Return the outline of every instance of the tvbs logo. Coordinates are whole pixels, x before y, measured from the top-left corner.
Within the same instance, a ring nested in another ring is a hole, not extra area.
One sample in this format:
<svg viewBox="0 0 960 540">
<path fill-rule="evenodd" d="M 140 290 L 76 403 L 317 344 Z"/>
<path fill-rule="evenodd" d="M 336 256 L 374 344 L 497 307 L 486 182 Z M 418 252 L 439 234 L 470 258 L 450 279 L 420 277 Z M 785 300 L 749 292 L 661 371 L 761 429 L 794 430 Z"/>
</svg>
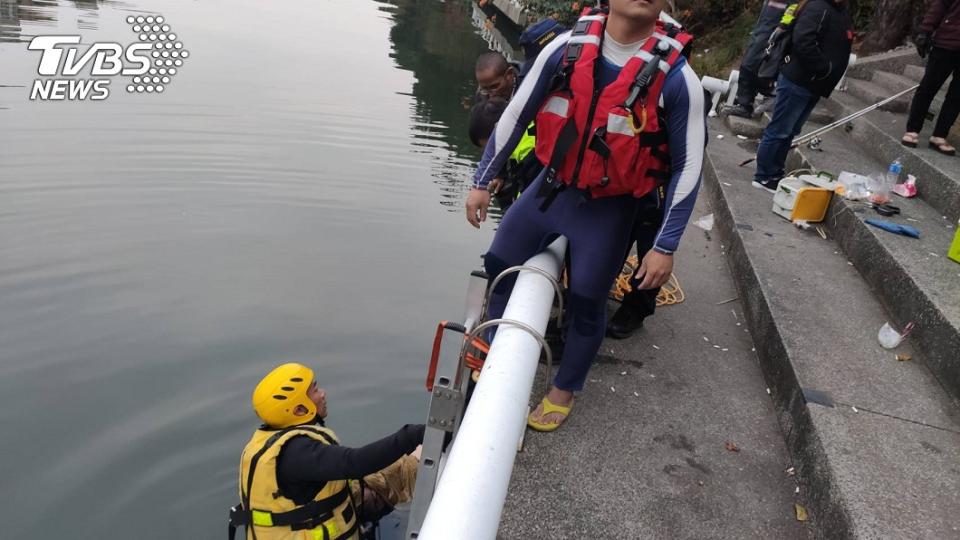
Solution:
<svg viewBox="0 0 960 540">
<path fill-rule="evenodd" d="M 81 52 L 81 35 L 36 36 L 31 41 L 27 49 L 42 52 L 37 72 L 41 78 L 36 79 L 31 88 L 30 99 L 45 101 L 100 101 L 109 97 L 111 77 L 130 77 L 125 87 L 128 93 L 162 93 L 189 55 L 162 16 L 129 16 L 126 20 L 140 40 L 126 46 L 112 42 L 96 42 Z M 89 79 L 81 74 L 89 72 Z"/>
</svg>

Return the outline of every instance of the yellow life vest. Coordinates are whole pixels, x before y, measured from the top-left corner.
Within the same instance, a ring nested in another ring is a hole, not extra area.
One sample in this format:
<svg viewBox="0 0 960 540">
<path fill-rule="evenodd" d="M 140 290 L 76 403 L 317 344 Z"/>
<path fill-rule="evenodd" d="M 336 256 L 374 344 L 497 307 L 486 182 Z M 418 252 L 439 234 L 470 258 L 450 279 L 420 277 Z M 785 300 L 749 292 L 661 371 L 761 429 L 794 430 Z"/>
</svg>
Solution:
<svg viewBox="0 0 960 540">
<path fill-rule="evenodd" d="M 357 514 L 349 483 L 345 480 L 328 481 L 311 502 L 299 506 L 280 492 L 277 480 L 277 460 L 283 445 L 293 437 L 306 436 L 325 444 L 339 444 L 333 430 L 314 425 L 301 425 L 280 430 L 260 429 L 255 432 L 242 454 L 239 478 L 241 505 L 231 510 L 231 530 L 240 525 L 245 525 L 247 540 L 354 540 L 359 539 Z"/>
</svg>

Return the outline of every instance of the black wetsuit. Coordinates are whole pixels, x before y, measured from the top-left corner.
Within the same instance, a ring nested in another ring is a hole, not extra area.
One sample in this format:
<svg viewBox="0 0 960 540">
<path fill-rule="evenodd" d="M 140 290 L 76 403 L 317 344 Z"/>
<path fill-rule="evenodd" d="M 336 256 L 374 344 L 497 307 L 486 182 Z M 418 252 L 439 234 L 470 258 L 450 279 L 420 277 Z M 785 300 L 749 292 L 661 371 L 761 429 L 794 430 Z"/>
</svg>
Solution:
<svg viewBox="0 0 960 540">
<path fill-rule="evenodd" d="M 292 437 L 283 447 L 278 457 L 277 482 L 281 492 L 300 506 L 314 498 L 328 480 L 358 479 L 381 470 L 415 449 L 423 441 L 424 425 L 406 425 L 393 434 L 360 448 L 352 448 L 336 445 L 328 445 L 306 436 Z"/>
</svg>

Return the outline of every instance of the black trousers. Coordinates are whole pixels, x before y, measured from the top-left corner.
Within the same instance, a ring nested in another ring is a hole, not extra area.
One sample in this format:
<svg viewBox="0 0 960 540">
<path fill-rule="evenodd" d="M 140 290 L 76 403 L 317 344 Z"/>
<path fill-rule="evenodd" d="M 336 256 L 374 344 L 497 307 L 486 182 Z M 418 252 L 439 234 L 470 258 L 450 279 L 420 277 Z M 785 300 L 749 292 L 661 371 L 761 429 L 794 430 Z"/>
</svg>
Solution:
<svg viewBox="0 0 960 540">
<path fill-rule="evenodd" d="M 643 258 L 653 247 L 658 232 L 661 226 L 663 217 L 663 209 L 655 207 L 640 206 L 634 225 L 633 236 L 625 257 L 629 256 L 630 249 L 635 242 L 638 259 L 642 262 Z M 622 302 L 624 306 L 634 310 L 645 318 L 653 315 L 656 307 L 656 300 L 661 288 L 643 290 L 636 288 L 640 281 L 633 277 L 630 281 L 633 289 L 625 295 Z"/>
<path fill-rule="evenodd" d="M 763 59 L 769 38 L 779 23 L 787 7 L 788 0 L 766 0 L 763 5 L 761 13 L 751 33 L 750 41 L 746 48 L 740 64 L 737 94 L 735 103 L 746 106 L 752 106 L 755 99 L 761 88 L 757 74 Z"/>
<path fill-rule="evenodd" d="M 934 129 L 933 136 L 943 138 L 947 135 L 960 114 L 960 51 L 954 51 L 933 47 L 930 53 L 924 74 L 919 87 L 916 91 L 912 100 L 907 125 L 907 131 L 919 133 L 923 126 L 925 117 L 934 98 L 948 77 L 953 76 Z"/>
</svg>

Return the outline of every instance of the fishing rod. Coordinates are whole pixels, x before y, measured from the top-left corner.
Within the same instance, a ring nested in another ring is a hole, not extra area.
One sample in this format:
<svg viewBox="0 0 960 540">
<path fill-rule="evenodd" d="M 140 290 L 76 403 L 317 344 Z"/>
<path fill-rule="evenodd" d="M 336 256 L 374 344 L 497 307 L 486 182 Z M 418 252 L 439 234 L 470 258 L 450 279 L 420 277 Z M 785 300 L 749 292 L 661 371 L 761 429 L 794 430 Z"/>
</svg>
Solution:
<svg viewBox="0 0 960 540">
<path fill-rule="evenodd" d="M 789 149 L 792 150 L 809 141 L 816 139 L 821 135 L 864 115 L 917 89 L 920 85 L 918 84 L 909 88 L 865 108 L 833 122 L 794 139 Z M 742 167 L 756 160 L 758 156 L 754 156 L 740 163 L 739 166 Z"/>
</svg>

